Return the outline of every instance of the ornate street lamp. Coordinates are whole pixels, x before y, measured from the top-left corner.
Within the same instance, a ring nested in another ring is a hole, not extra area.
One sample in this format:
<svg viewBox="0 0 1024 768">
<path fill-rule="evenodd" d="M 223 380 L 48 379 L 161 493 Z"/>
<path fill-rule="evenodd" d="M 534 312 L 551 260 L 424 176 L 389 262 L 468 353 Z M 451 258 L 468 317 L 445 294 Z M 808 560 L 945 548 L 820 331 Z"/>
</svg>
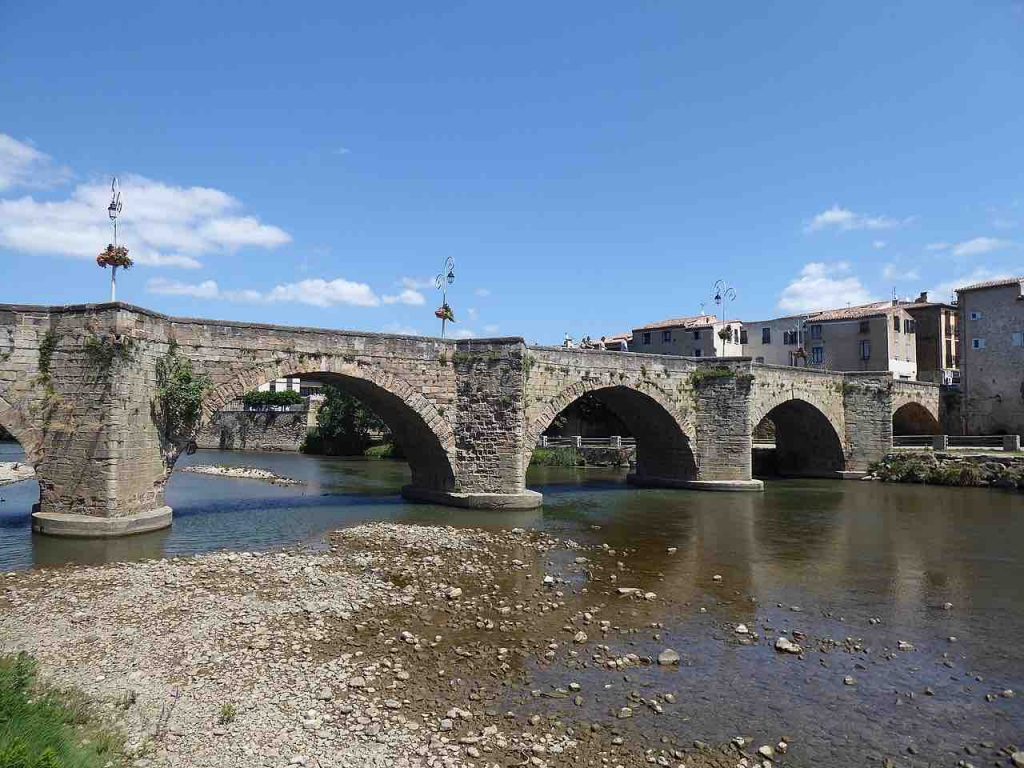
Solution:
<svg viewBox="0 0 1024 768">
<path fill-rule="evenodd" d="M 716 305 L 721 308 L 722 319 L 726 324 L 725 328 L 729 330 L 728 305 L 729 301 L 735 301 L 737 294 L 734 288 L 730 286 L 723 280 L 717 280 L 714 285 L 714 294 L 713 299 Z M 723 335 L 723 347 L 722 356 L 725 357 L 726 339 Z M 731 338 L 731 330 L 729 332 Z"/>
<path fill-rule="evenodd" d="M 113 176 L 111 184 L 112 197 L 107 209 L 108 216 L 112 224 L 113 234 L 113 241 L 97 257 L 97 264 L 103 268 L 112 267 L 111 280 L 111 302 L 116 302 L 116 274 L 118 268 L 129 269 L 133 264 L 133 260 L 129 257 L 127 248 L 118 244 L 117 233 L 117 221 L 122 209 L 121 197 L 117 178 Z"/>
<path fill-rule="evenodd" d="M 455 280 L 455 275 L 454 271 L 455 263 L 453 257 L 447 257 L 444 263 L 442 272 L 437 275 L 435 279 L 436 289 L 442 292 L 442 306 L 435 311 L 435 316 L 441 320 L 441 338 L 445 339 L 446 322 L 455 322 L 454 314 L 447 302 L 446 294 L 448 286 L 452 285 Z"/>
</svg>

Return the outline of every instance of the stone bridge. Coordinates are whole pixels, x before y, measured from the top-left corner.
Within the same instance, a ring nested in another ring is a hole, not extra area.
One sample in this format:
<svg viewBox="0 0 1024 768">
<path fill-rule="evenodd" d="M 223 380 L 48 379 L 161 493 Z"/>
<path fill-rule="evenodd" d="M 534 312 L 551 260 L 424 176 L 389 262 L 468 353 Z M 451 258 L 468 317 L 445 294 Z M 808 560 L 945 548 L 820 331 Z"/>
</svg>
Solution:
<svg viewBox="0 0 1024 768">
<path fill-rule="evenodd" d="M 588 392 L 614 410 L 637 439 L 637 461 L 630 479 L 635 484 L 713 490 L 759 490 L 763 483 L 751 477 L 752 430 L 766 417 L 774 423 L 780 467 L 795 474 L 838 476 L 861 473 L 892 446 L 893 419 L 905 413 L 920 431 L 938 431 L 938 387 L 894 380 L 890 373 L 846 374 L 753 365 L 749 359 L 703 359 L 527 346 L 520 337 L 461 341 L 168 317 L 122 303 L 57 307 L 0 305 L 0 423 L 22 444 L 40 482 L 40 501 L 32 522 L 37 531 L 59 535 L 104 536 L 140 532 L 170 525 L 171 511 L 163 502 L 164 487 L 177 458 L 206 418 L 256 386 L 283 376 L 306 375 L 338 384 L 365 402 L 387 422 L 408 456 L 413 480 L 402 492 L 409 498 L 457 506 L 513 509 L 539 506 L 541 495 L 526 488 L 526 471 L 537 439 L 564 408 Z M 182 388 L 167 384 L 168 360 L 187 361 L 197 378 L 208 384 L 193 391 L 197 414 L 189 417 Z"/>
</svg>

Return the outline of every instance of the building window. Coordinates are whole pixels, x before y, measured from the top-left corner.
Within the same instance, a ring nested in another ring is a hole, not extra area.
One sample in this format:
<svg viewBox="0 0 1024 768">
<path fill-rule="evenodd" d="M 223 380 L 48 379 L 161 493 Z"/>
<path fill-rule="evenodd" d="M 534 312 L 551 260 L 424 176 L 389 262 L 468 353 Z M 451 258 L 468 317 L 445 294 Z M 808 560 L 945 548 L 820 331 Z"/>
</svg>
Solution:
<svg viewBox="0 0 1024 768">
<path fill-rule="evenodd" d="M 900 317 L 894 314 L 893 319 L 893 330 L 898 334 L 901 330 Z"/>
<path fill-rule="evenodd" d="M 702 357 L 702 351 L 699 347 L 694 350 L 694 357 Z"/>
<path fill-rule="evenodd" d="M 651 332 L 642 332 L 642 345 L 651 345 Z"/>
<path fill-rule="evenodd" d="M 771 327 L 763 327 L 762 330 L 762 344 L 766 345 L 771 343 Z"/>
<path fill-rule="evenodd" d="M 811 348 L 811 363 L 815 365 L 822 365 L 824 362 L 824 347 L 820 346 L 816 346 Z"/>
<path fill-rule="evenodd" d="M 871 344 L 870 340 L 861 340 L 859 343 L 859 349 L 860 359 L 864 361 L 871 359 Z"/>
<path fill-rule="evenodd" d="M 904 322 L 904 332 L 910 334 L 916 333 L 916 321 L 907 318 Z"/>
<path fill-rule="evenodd" d="M 671 330 L 666 330 L 662 332 L 662 341 L 669 344 L 672 340 L 672 334 Z"/>
<path fill-rule="evenodd" d="M 783 341 L 784 345 L 798 345 L 798 332 L 794 330 L 788 331 L 783 331 Z"/>
<path fill-rule="evenodd" d="M 765 360 L 764 356 L 759 356 L 755 358 L 755 362 L 760 364 L 764 364 Z"/>
<path fill-rule="evenodd" d="M 869 333 L 870 329 L 870 323 L 866 320 L 862 320 L 859 324 L 859 332 L 863 334 L 865 333 Z"/>
<path fill-rule="evenodd" d="M 1012 336 L 1012 345 L 1015 347 L 1024 347 L 1024 332 L 1015 332 Z"/>
<path fill-rule="evenodd" d="M 748 332 L 745 328 L 740 331 L 740 343 L 744 345 L 749 344 L 748 337 Z"/>
<path fill-rule="evenodd" d="M 813 340 L 822 340 L 822 325 L 811 325 L 810 328 L 810 338 Z"/>
<path fill-rule="evenodd" d="M 983 338 L 972 338 L 972 348 L 977 350 L 986 349 L 986 340 Z"/>
<path fill-rule="evenodd" d="M 983 319 L 983 314 L 978 311 L 972 311 L 969 316 L 971 320 L 975 321 Z"/>
<path fill-rule="evenodd" d="M 693 331 L 693 339 L 696 340 L 700 340 L 701 336 L 701 334 L 700 330 L 697 330 Z"/>
</svg>

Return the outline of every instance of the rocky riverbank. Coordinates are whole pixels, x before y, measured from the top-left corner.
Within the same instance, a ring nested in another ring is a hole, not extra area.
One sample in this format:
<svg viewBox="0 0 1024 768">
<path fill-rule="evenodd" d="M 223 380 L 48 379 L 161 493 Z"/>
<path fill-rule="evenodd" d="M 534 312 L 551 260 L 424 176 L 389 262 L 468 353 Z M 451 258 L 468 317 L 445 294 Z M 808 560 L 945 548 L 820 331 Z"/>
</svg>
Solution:
<svg viewBox="0 0 1024 768">
<path fill-rule="evenodd" d="M 717 746 L 643 732 L 685 695 L 674 683 L 681 653 L 666 647 L 658 659 L 630 651 L 631 630 L 620 624 L 620 613 L 644 614 L 659 601 L 656 594 L 615 584 L 630 582 L 608 549 L 589 549 L 518 530 L 496 533 L 448 528 L 373 524 L 337 532 L 328 552 L 239 553 L 102 566 L 24 572 L 0 577 L 0 647 L 33 653 L 52 682 L 79 687 L 126 730 L 135 766 L 419 766 L 596 765 L 730 766 L 782 758 L 789 746 L 780 734 L 758 734 Z M 629 682 L 632 669 L 664 669 L 662 685 L 642 692 Z M 580 588 L 599 573 L 606 588 L 578 603 Z M 565 564 L 548 573 L 543 560 L 553 555 Z M 638 615 L 630 625 L 656 632 Z M 537 683 L 536 675 L 557 677 L 557 683 Z"/>
<path fill-rule="evenodd" d="M 222 477 L 257 480 L 282 485 L 298 485 L 301 481 L 278 475 L 268 470 L 255 467 L 242 467 L 218 465 L 195 465 L 184 467 L 181 471 Z"/>
<path fill-rule="evenodd" d="M 17 462 L 0 462 L 0 486 L 27 480 L 35 477 L 34 469 L 28 464 Z"/>
<path fill-rule="evenodd" d="M 1004 765 L 1012 754 L 1005 742 L 961 732 L 960 720 L 970 711 L 1015 716 L 1014 692 L 997 681 L 956 683 L 956 693 L 936 682 L 915 698 L 915 671 L 941 662 L 942 676 L 954 675 L 954 656 L 915 649 L 916 638 L 894 638 L 873 618 L 862 630 L 819 610 L 781 604 L 757 608 L 742 587 L 706 568 L 694 574 L 706 596 L 692 602 L 659 588 L 635 550 L 581 544 L 519 529 L 499 531 L 375 523 L 335 532 L 326 551 L 249 552 L 11 573 L 0 577 L 0 644 L 8 652 L 27 650 L 57 686 L 77 686 L 127 732 L 131 761 L 137 768 L 250 768 L 249 766 L 495 768 L 496 766 L 771 768 L 773 765 L 906 764 L 907 742 L 921 760 L 947 760 L 948 745 L 937 751 L 933 731 L 917 720 L 922 707 L 937 701 L 953 708 L 940 717 L 961 753 Z M 780 674 L 799 686 L 806 678 L 842 705 L 827 704 L 794 733 L 790 710 L 798 699 L 766 700 L 760 679 Z M 894 697 L 900 716 L 873 733 L 859 733 L 864 746 L 830 744 L 837 717 L 891 705 Z M 762 726 L 732 733 L 713 717 L 703 717 L 723 695 L 731 705 L 756 707 Z M 730 666 L 757 657 L 759 676 L 742 682 L 711 662 L 712 648 L 724 649 Z M 680 615 L 702 617 L 685 636 L 672 628 Z M 956 615 L 951 602 L 938 609 L 943 615 Z M 680 557 L 675 547 L 666 547 L 664 558 Z"/>
<path fill-rule="evenodd" d="M 1003 456 L 991 454 L 979 455 L 965 455 L 942 452 L 920 451 L 900 451 L 889 454 L 881 461 L 874 464 L 865 479 L 897 482 L 970 487 L 994 487 L 1024 490 L 1024 456 L 1011 454 Z"/>
</svg>

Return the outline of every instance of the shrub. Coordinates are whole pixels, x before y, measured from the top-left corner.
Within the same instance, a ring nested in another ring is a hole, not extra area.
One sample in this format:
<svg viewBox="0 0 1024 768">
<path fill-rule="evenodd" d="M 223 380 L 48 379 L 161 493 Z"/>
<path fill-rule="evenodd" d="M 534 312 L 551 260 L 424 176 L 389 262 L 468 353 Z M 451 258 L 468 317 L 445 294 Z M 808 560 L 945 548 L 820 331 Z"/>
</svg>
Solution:
<svg viewBox="0 0 1024 768">
<path fill-rule="evenodd" d="M 939 464 L 930 471 L 927 482 L 940 485 L 969 487 L 981 485 L 983 479 L 982 472 L 980 468 L 973 464 Z"/>
<path fill-rule="evenodd" d="M 157 362 L 156 373 L 158 388 L 157 396 L 159 417 L 163 422 L 164 436 L 170 440 L 187 439 L 198 425 L 202 412 L 202 402 L 207 392 L 212 386 L 212 382 L 208 376 L 195 374 L 191 359 L 178 355 L 177 345 L 173 344 L 169 347 L 167 354 Z"/>
<path fill-rule="evenodd" d="M 562 448 L 538 448 L 534 450 L 531 460 L 531 465 L 546 466 L 563 466 L 567 467 L 580 466 L 584 465 L 584 461 L 575 448 L 569 447 Z"/>
<path fill-rule="evenodd" d="M 696 387 L 708 383 L 725 379 L 731 379 L 736 376 L 736 372 L 732 369 L 724 366 L 702 366 L 693 371 L 690 375 L 691 384 Z"/>
<path fill-rule="evenodd" d="M 385 443 L 378 445 L 370 446 L 364 452 L 364 456 L 373 459 L 404 459 L 405 455 L 400 446 L 394 443 Z"/>
<path fill-rule="evenodd" d="M 299 393 L 293 390 L 286 390 L 273 392 L 255 391 L 247 393 L 243 396 L 243 404 L 247 410 L 270 410 L 275 408 L 301 404 L 304 400 Z"/>
</svg>

